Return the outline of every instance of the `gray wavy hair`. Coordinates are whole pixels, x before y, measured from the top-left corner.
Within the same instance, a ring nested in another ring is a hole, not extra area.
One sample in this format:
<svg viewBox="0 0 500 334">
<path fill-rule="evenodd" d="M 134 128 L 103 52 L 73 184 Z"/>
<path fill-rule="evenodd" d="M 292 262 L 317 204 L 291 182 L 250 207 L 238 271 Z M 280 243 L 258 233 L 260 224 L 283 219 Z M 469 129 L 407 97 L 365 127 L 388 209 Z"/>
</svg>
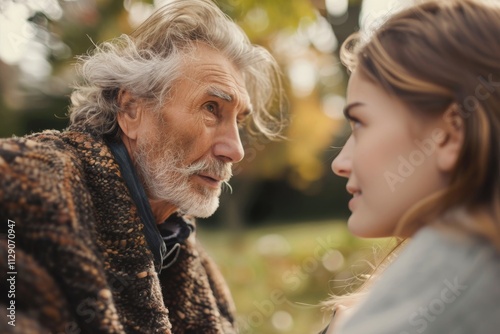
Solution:
<svg viewBox="0 0 500 334">
<path fill-rule="evenodd" d="M 163 105 L 174 82 L 182 75 L 180 68 L 182 56 L 198 41 L 206 43 L 221 52 L 241 71 L 253 106 L 253 112 L 246 127 L 252 134 L 261 133 L 270 138 L 278 137 L 284 125 L 284 116 L 285 101 L 279 66 L 269 52 L 260 46 L 252 45 L 243 31 L 210 0 L 178 0 L 161 7 L 130 35 L 123 35 L 111 41 L 100 44 L 89 54 L 79 57 L 77 65 L 83 82 L 77 86 L 71 96 L 71 105 L 69 109 L 70 125 L 84 126 L 102 135 L 119 133 L 117 117 L 120 110 L 117 100 L 120 90 L 126 90 L 157 110 Z"/>
</svg>

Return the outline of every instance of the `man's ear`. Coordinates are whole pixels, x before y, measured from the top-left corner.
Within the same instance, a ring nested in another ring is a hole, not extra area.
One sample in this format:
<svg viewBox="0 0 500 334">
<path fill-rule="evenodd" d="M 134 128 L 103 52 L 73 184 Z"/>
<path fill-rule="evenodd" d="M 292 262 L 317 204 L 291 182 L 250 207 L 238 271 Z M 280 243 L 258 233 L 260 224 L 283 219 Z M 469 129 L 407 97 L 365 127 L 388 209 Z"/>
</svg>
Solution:
<svg viewBox="0 0 500 334">
<path fill-rule="evenodd" d="M 118 104 L 120 109 L 117 116 L 117 120 L 120 127 L 124 135 L 130 139 L 135 140 L 137 137 L 138 131 L 141 123 L 143 112 L 141 105 L 137 100 L 132 94 L 125 90 L 121 90 L 118 96 Z"/>
<path fill-rule="evenodd" d="M 464 120 L 459 111 L 458 106 L 454 103 L 445 111 L 439 124 L 440 135 L 437 141 L 437 164 L 439 169 L 444 172 L 450 172 L 454 169 L 463 146 L 465 133 L 465 127 Z"/>
</svg>

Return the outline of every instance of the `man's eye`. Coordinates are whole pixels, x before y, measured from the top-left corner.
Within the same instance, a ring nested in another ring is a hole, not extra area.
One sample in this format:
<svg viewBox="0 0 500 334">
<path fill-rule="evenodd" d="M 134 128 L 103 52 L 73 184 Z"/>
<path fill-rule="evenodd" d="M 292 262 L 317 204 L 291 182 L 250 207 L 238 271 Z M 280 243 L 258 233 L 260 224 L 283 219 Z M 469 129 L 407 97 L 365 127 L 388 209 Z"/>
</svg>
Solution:
<svg viewBox="0 0 500 334">
<path fill-rule="evenodd" d="M 218 107 L 217 103 L 211 102 L 209 102 L 205 104 L 204 107 L 207 111 L 211 113 L 216 114 L 218 113 Z"/>
</svg>

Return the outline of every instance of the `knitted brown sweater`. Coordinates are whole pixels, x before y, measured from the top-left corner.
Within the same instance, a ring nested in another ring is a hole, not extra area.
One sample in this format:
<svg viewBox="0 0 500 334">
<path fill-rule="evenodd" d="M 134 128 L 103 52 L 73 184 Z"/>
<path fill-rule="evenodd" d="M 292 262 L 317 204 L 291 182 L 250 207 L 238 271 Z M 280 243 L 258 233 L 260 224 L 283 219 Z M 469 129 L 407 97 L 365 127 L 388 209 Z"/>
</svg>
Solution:
<svg viewBox="0 0 500 334">
<path fill-rule="evenodd" d="M 0 140 L 0 217 L 2 234 L 0 240 L 0 285 L 4 292 L 12 288 L 7 278 L 11 278 L 7 252 L 13 245 L 8 245 L 7 232 L 8 219 L 13 222 L 9 237 L 15 232 L 15 298 L 3 292 L 0 298 L 0 333 L 175 333 L 234 333 L 233 304 L 227 288 L 216 267 L 197 243 L 193 233 L 182 245 L 177 260 L 159 275 L 155 269 L 154 258 L 144 234 L 144 226 L 114 156 L 102 138 L 80 129 L 70 129 L 63 132 L 47 131 L 25 137 Z M 15 327 L 8 323 L 9 305 L 15 300 Z"/>
</svg>

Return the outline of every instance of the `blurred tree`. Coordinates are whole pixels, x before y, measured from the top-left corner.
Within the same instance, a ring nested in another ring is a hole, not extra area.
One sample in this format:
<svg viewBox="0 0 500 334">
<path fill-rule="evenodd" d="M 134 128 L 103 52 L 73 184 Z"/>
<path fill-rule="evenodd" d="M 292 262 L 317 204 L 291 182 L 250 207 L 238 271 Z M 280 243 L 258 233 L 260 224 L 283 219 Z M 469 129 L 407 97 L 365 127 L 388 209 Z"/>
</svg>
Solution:
<svg viewBox="0 0 500 334">
<path fill-rule="evenodd" d="M 22 135 L 29 132 L 42 130 L 47 127 L 61 129 L 67 125 L 65 115 L 69 101 L 70 87 L 76 79 L 73 69 L 74 57 L 85 52 L 92 47 L 92 41 L 100 41 L 131 31 L 122 1 L 99 1 L 87 0 L 67 1 L 45 0 L 27 0 L 23 1 L 5 0 L 0 4 L 0 25 L 3 33 L 0 39 L 0 66 L 8 70 L 1 72 L 0 99 L 0 117 L 8 119 L 9 123 L 0 124 L 0 134 L 5 137 L 13 134 Z"/>
</svg>

